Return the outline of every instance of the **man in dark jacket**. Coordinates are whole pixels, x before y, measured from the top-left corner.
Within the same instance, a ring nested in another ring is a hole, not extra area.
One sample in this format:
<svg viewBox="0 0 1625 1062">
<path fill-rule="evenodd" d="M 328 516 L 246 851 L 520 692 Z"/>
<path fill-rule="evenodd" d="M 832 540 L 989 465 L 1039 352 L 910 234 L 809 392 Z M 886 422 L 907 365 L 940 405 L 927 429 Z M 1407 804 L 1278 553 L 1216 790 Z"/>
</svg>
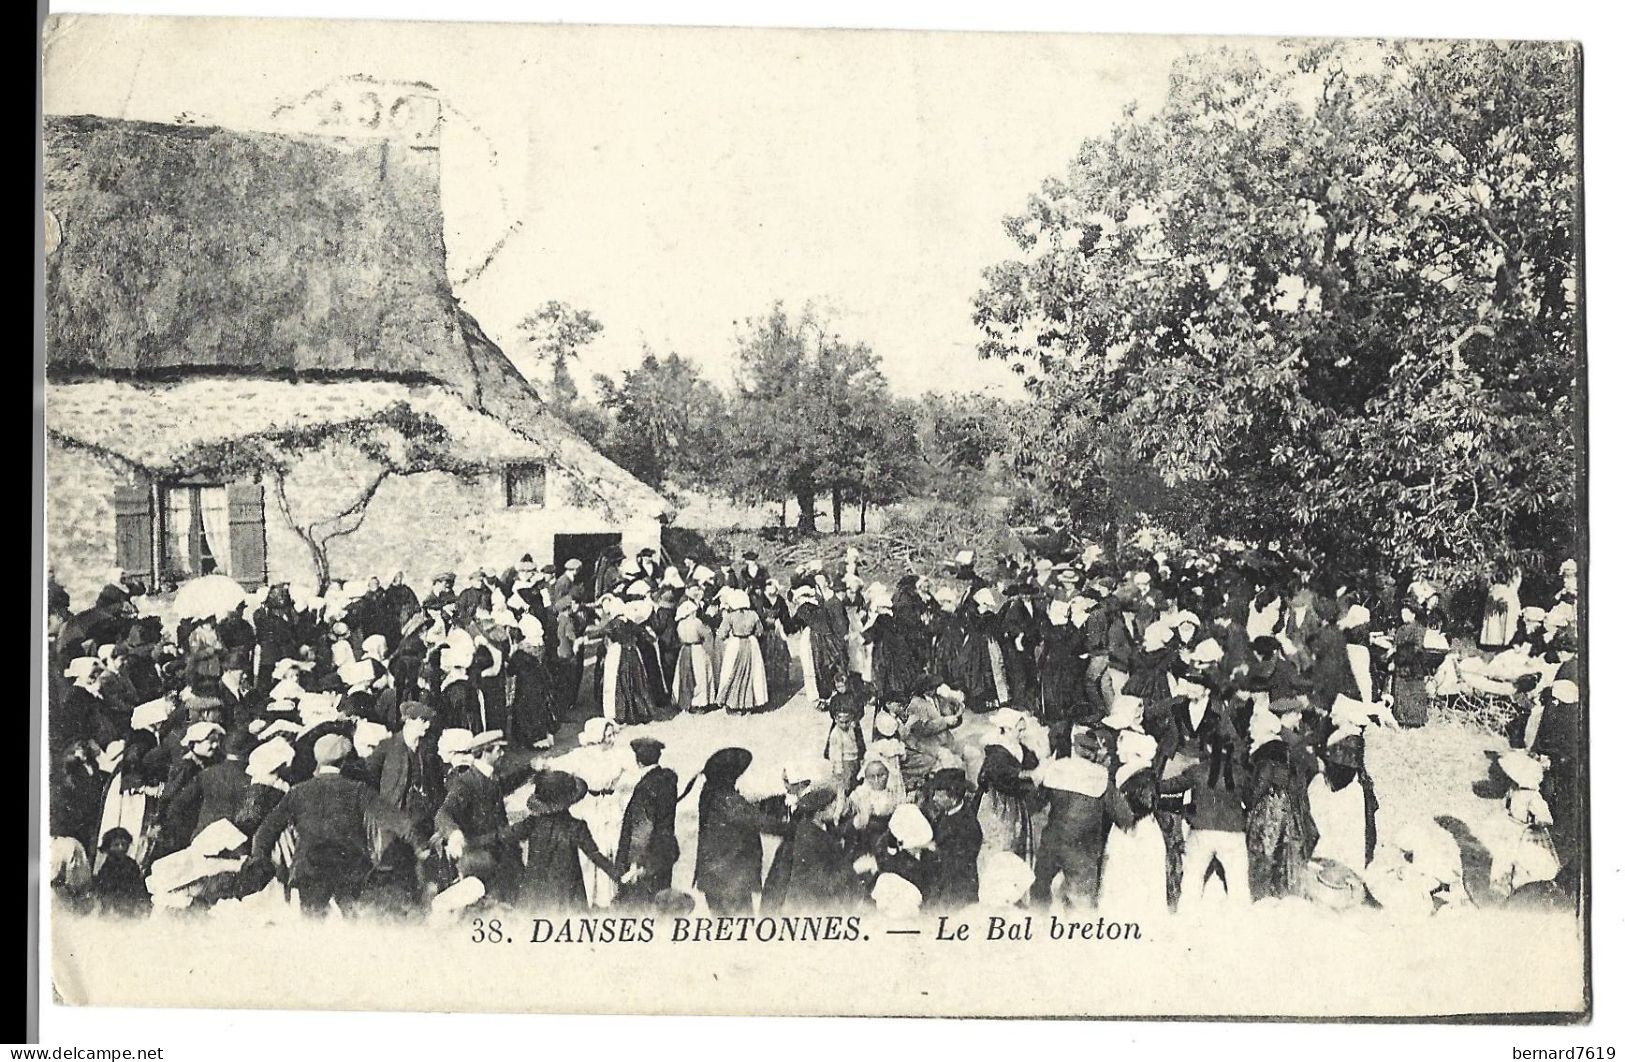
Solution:
<svg viewBox="0 0 1625 1062">
<path fill-rule="evenodd" d="M 1099 731 L 1076 727 L 1071 736 L 1073 756 L 1049 760 L 1036 777 L 1040 794 L 1048 801 L 1049 815 L 1038 849 L 1032 895 L 1035 904 L 1048 904 L 1056 875 L 1065 877 L 1065 896 L 1073 906 L 1093 907 L 1099 894 L 1101 865 L 1110 824 L 1103 797 L 1110 782 L 1105 743 Z"/>
<path fill-rule="evenodd" d="M 136 613 L 127 589 L 115 584 L 107 584 L 99 594 L 94 606 L 74 616 L 65 624 L 60 636 L 60 643 L 76 654 L 88 644 L 93 654 L 94 647 L 106 644 L 115 644 L 124 639 L 130 626 L 136 622 Z"/>
<path fill-rule="evenodd" d="M 741 588 L 758 593 L 765 588 L 769 575 L 767 568 L 760 564 L 758 552 L 747 549 L 742 556 L 742 562 L 736 573 Z"/>
<path fill-rule="evenodd" d="M 1541 787 L 1552 814 L 1551 838 L 1562 866 L 1558 882 L 1572 892 L 1578 889 L 1577 875 L 1584 862 L 1581 845 L 1584 839 L 1585 808 L 1583 728 L 1576 661 L 1572 658 L 1562 665 L 1554 682 L 1545 695 L 1545 705 L 1532 748 L 1535 754 L 1546 757 L 1550 764 Z"/>
<path fill-rule="evenodd" d="M 367 761 L 369 773 L 386 804 L 401 811 L 425 837 L 432 831 L 434 817 L 445 795 L 442 767 L 433 744 L 426 737 L 434 717 L 434 710 L 422 702 L 408 701 L 401 707 L 402 729 L 378 745 Z"/>
<path fill-rule="evenodd" d="M 184 784 L 168 805 L 164 830 L 178 838 L 192 839 L 213 823 L 222 819 L 231 819 L 237 812 L 248 790 L 250 782 L 246 772 L 246 759 L 257 743 L 255 737 L 244 729 L 228 734 L 223 743 L 224 758 L 222 762 L 205 767 Z"/>
<path fill-rule="evenodd" d="M 1037 587 L 1023 581 L 1010 587 L 1010 596 L 1001 616 L 1001 638 L 1010 685 L 1012 704 L 1028 712 L 1036 711 L 1038 705 L 1037 651 L 1046 619 L 1034 603 Z"/>
<path fill-rule="evenodd" d="M 297 834 L 290 883 L 299 891 L 301 907 L 307 913 L 323 912 L 334 901 L 345 915 L 352 910 L 372 868 L 373 831 L 405 837 L 411 829 L 399 812 L 386 805 L 368 784 L 339 774 L 339 766 L 352 752 L 351 742 L 340 734 L 328 734 L 316 741 L 316 775 L 294 786 L 254 833 L 251 862 L 266 864 L 281 834 L 291 826 Z"/>
<path fill-rule="evenodd" d="M 79 841 L 86 853 L 95 851 L 102 807 L 103 792 L 108 779 L 98 770 L 93 747 L 85 742 L 72 742 L 51 775 L 48 809 L 50 837 L 70 837 Z"/>
<path fill-rule="evenodd" d="M 979 879 L 977 862 L 984 838 L 975 811 L 968 806 L 969 781 L 962 769 L 946 768 L 932 773 L 927 782 L 929 810 L 936 848 L 936 870 L 930 895 L 923 897 L 923 905 L 929 908 L 955 909 L 977 903 L 979 896 Z"/>
<path fill-rule="evenodd" d="M 652 738 L 635 738 L 630 745 L 642 775 L 634 786 L 625 809 L 616 853 L 623 872 L 631 871 L 632 875 L 619 890 L 617 902 L 630 906 L 644 906 L 652 903 L 655 896 L 671 887 L 672 871 L 679 853 L 675 827 L 678 781 L 675 772 L 658 764 L 664 745 Z"/>
<path fill-rule="evenodd" d="M 581 595 L 580 586 L 582 563 L 578 558 L 571 558 L 565 562 L 562 573 L 553 580 L 551 588 L 552 608 L 556 610 L 562 610 L 566 602 L 579 600 Z"/>
<path fill-rule="evenodd" d="M 557 617 L 555 626 L 559 689 L 559 695 L 556 702 L 561 716 L 573 710 L 579 693 L 584 670 L 583 643 L 587 626 L 579 603 L 573 596 L 554 599 Z"/>
<path fill-rule="evenodd" d="M 832 827 L 839 794 L 832 788 L 815 786 L 799 796 L 790 818 L 789 831 L 776 852 L 763 885 L 760 908 L 763 913 L 786 911 L 830 912 L 850 909 L 863 896 L 863 883 Z"/>
<path fill-rule="evenodd" d="M 523 828 L 509 825 L 504 802 L 504 783 L 498 779 L 496 768 L 506 749 L 506 742 L 501 731 L 492 730 L 477 734 L 469 751 L 473 758 L 472 768 L 457 775 L 449 783 L 445 799 L 434 816 L 436 836 L 444 840 L 448 856 L 455 861 L 465 861 L 488 868 L 487 894 L 500 901 L 508 900 L 521 867 L 518 839 Z"/>
<path fill-rule="evenodd" d="M 1108 628 L 1106 649 L 1111 669 L 1132 675 L 1138 668 L 1142 653 L 1144 630 L 1139 614 L 1139 601 L 1122 594 L 1114 599 L 1112 606 L 1116 613 Z"/>
<path fill-rule="evenodd" d="M 269 588 L 263 607 L 256 611 L 253 622 L 260 653 L 257 674 L 256 685 L 261 691 L 269 690 L 273 684 L 272 672 L 279 661 L 286 658 L 296 658 L 301 641 L 297 619 L 293 612 L 291 595 L 285 584 Z"/>
</svg>

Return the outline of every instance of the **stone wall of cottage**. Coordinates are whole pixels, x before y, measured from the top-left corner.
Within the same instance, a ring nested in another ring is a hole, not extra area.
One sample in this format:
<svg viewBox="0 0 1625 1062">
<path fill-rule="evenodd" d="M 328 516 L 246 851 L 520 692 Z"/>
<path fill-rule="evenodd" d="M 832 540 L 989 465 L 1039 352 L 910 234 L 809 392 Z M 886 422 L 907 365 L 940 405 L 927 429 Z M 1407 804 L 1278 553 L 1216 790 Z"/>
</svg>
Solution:
<svg viewBox="0 0 1625 1062">
<path fill-rule="evenodd" d="M 70 595 L 72 608 L 76 611 L 91 607 L 100 589 L 109 582 L 117 566 L 114 495 L 119 486 L 136 482 L 131 472 L 118 463 L 51 439 L 47 443 L 45 470 L 45 504 L 46 562 L 49 571 Z"/>
<path fill-rule="evenodd" d="M 611 526 L 601 515 L 565 504 L 550 487 L 544 505 L 508 507 L 503 473 L 494 471 L 467 478 L 438 472 L 388 477 L 373 497 L 354 533 L 333 539 L 328 552 L 333 577 L 346 580 L 376 575 L 387 582 L 398 570 L 423 594 L 435 574 L 450 570 L 464 575 L 480 567 L 508 568 L 527 552 L 541 565 L 553 560 L 555 534 L 619 532 L 628 551 L 661 545 L 658 520 Z M 119 462 L 53 441 L 47 447 L 46 560 L 53 575 L 68 590 L 75 610 L 89 607 L 118 565 L 114 500 L 116 488 L 142 482 L 133 470 Z M 367 474 L 364 462 L 341 444 L 305 458 L 288 481 L 288 497 L 295 519 L 305 520 L 322 511 L 337 511 L 356 495 Z M 265 542 L 269 580 L 315 586 L 313 557 L 283 512 L 270 481 L 265 482 Z"/>
<path fill-rule="evenodd" d="M 508 507 L 503 473 L 494 471 L 466 477 L 436 472 L 387 477 L 367 505 L 363 519 L 352 533 L 332 539 L 327 549 L 331 576 L 342 581 L 376 576 L 385 582 L 401 571 L 410 585 L 425 594 L 434 575 L 449 570 L 463 575 L 481 567 L 504 570 L 528 552 L 539 565 L 553 560 L 555 535 L 563 534 L 617 532 L 629 550 L 660 546 L 660 522 L 651 520 L 612 526 L 601 515 L 560 503 L 550 488 L 544 505 Z M 330 508 L 355 494 L 365 475 L 348 454 L 339 449 L 308 456 L 288 481 L 289 504 L 297 519 L 308 519 L 313 509 L 300 510 L 301 503 L 320 496 Z M 293 530 L 268 483 L 266 491 L 266 534 L 268 569 L 272 580 L 315 586 L 315 567 L 308 547 Z"/>
</svg>

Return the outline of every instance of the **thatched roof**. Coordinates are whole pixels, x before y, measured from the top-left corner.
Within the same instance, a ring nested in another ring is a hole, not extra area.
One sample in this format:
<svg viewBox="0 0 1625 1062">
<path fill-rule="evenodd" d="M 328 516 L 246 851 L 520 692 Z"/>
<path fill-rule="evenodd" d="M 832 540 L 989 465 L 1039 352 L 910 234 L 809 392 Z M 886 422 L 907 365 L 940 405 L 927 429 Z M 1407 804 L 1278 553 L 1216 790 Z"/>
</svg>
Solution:
<svg viewBox="0 0 1625 1062">
<path fill-rule="evenodd" d="M 543 462 L 547 452 L 495 418 L 471 409 L 458 396 L 437 384 L 407 384 L 377 381 L 293 382 L 266 379 L 194 377 L 159 385 L 107 379 L 51 385 L 48 392 L 48 432 L 57 439 L 112 455 L 148 472 L 187 475 L 210 471 L 187 465 L 189 455 L 205 452 L 213 444 L 249 436 L 294 433 L 314 427 L 358 425 L 400 406 L 444 428 L 452 460 L 462 465 L 492 469 L 511 463 Z"/>
<path fill-rule="evenodd" d="M 615 522 L 670 513 L 668 501 L 590 447 L 549 411 L 534 390 L 456 301 L 446 271 L 437 148 L 377 138 L 351 140 L 124 121 L 89 116 L 45 117 L 45 203 L 56 242 L 46 258 L 47 372 L 53 383 L 109 376 L 148 382 L 200 373 L 280 377 L 286 382 L 317 379 L 445 384 L 474 409 L 495 416 L 535 444 L 571 486 L 572 501 Z M 57 414 L 54 386 L 47 419 Z"/>
<path fill-rule="evenodd" d="M 51 369 L 126 372 L 205 368 L 327 372 L 370 371 L 398 376 L 421 375 L 460 385 L 470 377 L 446 274 L 436 152 L 379 139 L 351 141 L 81 117 L 47 117 L 44 126 L 44 201 L 60 232 L 60 244 L 46 257 L 48 365 Z"/>
</svg>

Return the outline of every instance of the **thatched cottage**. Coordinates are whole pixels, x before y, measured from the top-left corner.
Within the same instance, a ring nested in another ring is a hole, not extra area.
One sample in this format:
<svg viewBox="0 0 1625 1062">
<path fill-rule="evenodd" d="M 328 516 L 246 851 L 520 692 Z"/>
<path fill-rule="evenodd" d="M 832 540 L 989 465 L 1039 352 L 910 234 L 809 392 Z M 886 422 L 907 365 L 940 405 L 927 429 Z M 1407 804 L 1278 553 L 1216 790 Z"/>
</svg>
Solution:
<svg viewBox="0 0 1625 1062">
<path fill-rule="evenodd" d="M 510 565 L 527 551 L 540 562 L 592 555 L 612 540 L 634 549 L 659 544 L 668 503 L 563 426 L 454 297 L 446 269 L 436 141 L 427 139 L 317 137 L 76 117 L 45 119 L 48 564 L 77 601 L 93 595 L 113 568 L 164 581 L 219 571 L 250 585 L 404 574 L 420 586 L 436 571 Z"/>
</svg>

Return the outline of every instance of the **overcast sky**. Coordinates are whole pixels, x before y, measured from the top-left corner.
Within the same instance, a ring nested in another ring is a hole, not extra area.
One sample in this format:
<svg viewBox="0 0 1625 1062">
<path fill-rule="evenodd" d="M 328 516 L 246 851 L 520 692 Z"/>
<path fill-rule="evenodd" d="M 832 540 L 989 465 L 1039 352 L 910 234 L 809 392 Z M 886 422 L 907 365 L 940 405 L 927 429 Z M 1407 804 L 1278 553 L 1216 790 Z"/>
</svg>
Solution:
<svg viewBox="0 0 1625 1062">
<path fill-rule="evenodd" d="M 1082 138 L 1105 131 L 1131 101 L 1148 110 L 1161 105 L 1172 59 L 1203 43 L 1189 39 L 830 31 L 642 29 L 405 23 L 211 21 L 82 17 L 59 28 L 47 47 L 45 110 L 165 121 L 189 111 L 199 122 L 268 129 L 275 106 L 347 75 L 428 82 L 449 105 L 442 152 L 449 256 L 461 297 L 490 333 L 511 349 L 517 320 L 547 298 L 590 308 L 606 329 L 587 353 L 588 370 L 607 371 L 634 364 L 644 345 L 692 357 L 719 381 L 730 377 L 737 324 L 783 298 L 793 309 L 812 299 L 830 310 L 842 335 L 871 342 L 900 392 L 1009 387 L 1009 369 L 977 361 L 971 312 L 981 270 L 1010 251 L 1001 223 L 1047 175 L 1060 174 Z"/>
</svg>

